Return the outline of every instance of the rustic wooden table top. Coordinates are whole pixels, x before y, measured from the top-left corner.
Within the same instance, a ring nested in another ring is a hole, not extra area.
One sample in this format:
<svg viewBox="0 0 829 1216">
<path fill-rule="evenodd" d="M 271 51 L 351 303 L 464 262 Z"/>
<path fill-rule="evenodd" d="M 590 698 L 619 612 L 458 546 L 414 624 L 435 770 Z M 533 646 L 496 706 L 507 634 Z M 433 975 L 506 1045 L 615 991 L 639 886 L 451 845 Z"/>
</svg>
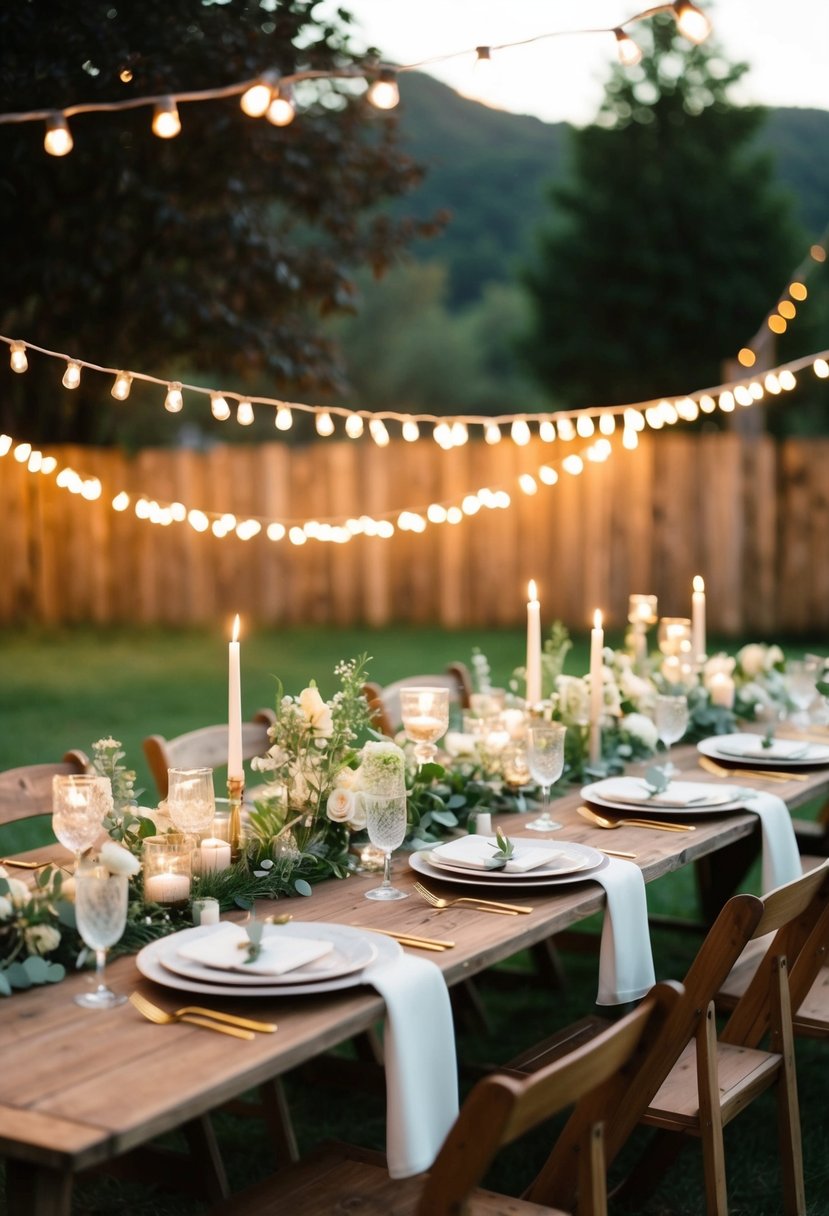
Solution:
<svg viewBox="0 0 829 1216">
<path fill-rule="evenodd" d="M 161 987 L 141 977 L 131 956 L 108 965 L 110 985 L 122 993 L 138 990 L 166 1009 L 205 1000 L 215 1007 L 279 1024 L 278 1033 L 243 1042 L 184 1024 L 157 1026 L 143 1019 L 129 1003 L 106 1013 L 81 1009 L 71 998 L 90 983 L 88 975 L 73 975 L 54 987 L 37 988 L 0 1002 L 3 1063 L 0 1072 L 0 1152 L 11 1162 L 9 1212 L 17 1216 L 51 1216 L 68 1212 L 73 1173 L 116 1156 L 371 1027 L 384 1014 L 381 998 L 365 986 L 315 996 L 216 1000 Z M 499 916 L 467 908 L 432 909 L 412 891 L 411 898 L 387 904 L 365 900 L 364 892 L 379 881 L 377 875 L 357 875 L 317 886 L 310 898 L 290 901 L 294 919 L 407 931 L 456 942 L 451 950 L 420 955 L 436 962 L 450 986 L 590 916 L 604 905 L 604 890 L 589 880 L 557 890 L 511 890 L 501 898 L 533 908 L 529 915 Z M 623 828 L 608 832 L 590 826 L 575 813 L 582 800 L 577 790 L 553 803 L 555 816 L 564 825 L 555 838 L 633 852 L 647 882 L 759 834 L 757 817 L 744 812 L 695 816 L 692 833 Z M 810 773 L 808 781 L 764 786 L 795 807 L 829 792 L 828 768 Z M 717 782 L 697 767 L 695 748 L 675 749 L 675 761 L 697 780 Z M 394 864 L 394 883 L 410 890 L 416 876 L 400 854 Z M 522 816 L 497 819 L 514 835 L 521 833 Z M 429 882 L 439 894 L 460 894 L 459 888 Z"/>
</svg>

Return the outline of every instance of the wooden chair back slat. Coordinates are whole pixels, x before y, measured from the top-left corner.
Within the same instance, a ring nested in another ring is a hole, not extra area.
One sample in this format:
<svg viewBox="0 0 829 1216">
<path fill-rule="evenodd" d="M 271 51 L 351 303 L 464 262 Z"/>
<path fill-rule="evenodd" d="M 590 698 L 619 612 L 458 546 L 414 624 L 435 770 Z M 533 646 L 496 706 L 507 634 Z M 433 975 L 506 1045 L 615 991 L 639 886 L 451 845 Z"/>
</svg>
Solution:
<svg viewBox="0 0 829 1216">
<path fill-rule="evenodd" d="M 371 681 L 364 684 L 362 690 L 367 700 L 375 729 L 391 738 L 399 730 L 402 719 L 400 697 L 401 689 L 411 687 L 431 687 L 448 688 L 450 703 L 464 709 L 469 707 L 472 690 L 471 679 L 467 668 L 462 662 L 448 663 L 444 673 L 411 676 L 383 686 Z"/>
<path fill-rule="evenodd" d="M 228 725 L 222 724 L 202 727 L 171 739 L 158 735 L 149 736 L 143 742 L 143 750 L 160 798 L 165 798 L 168 791 L 168 768 L 221 768 L 227 765 L 228 741 Z M 242 724 L 242 758 L 246 760 L 265 753 L 270 745 L 268 729 L 275 721 L 275 714 L 270 710 L 264 709 L 257 712 L 252 720 Z"/>
<path fill-rule="evenodd" d="M 0 773 L 0 826 L 51 813 L 52 809 L 52 778 L 56 775 L 81 774 L 89 770 L 89 762 L 84 753 L 74 750 L 65 754 L 62 762 L 23 766 Z"/>
</svg>

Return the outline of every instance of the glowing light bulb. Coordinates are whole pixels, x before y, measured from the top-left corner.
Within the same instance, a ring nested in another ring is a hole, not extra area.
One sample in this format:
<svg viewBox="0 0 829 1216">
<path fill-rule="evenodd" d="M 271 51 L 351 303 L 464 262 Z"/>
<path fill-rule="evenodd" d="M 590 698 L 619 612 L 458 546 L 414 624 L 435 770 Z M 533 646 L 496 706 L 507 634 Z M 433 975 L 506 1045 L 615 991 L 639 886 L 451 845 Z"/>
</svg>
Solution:
<svg viewBox="0 0 829 1216">
<path fill-rule="evenodd" d="M 266 535 L 269 540 L 277 542 L 285 538 L 286 532 L 284 525 L 278 522 L 274 522 L 269 524 L 266 530 Z"/>
<path fill-rule="evenodd" d="M 355 439 L 360 437 L 364 432 L 364 424 L 363 419 L 359 414 L 353 413 L 347 417 L 345 424 L 345 431 L 348 436 Z"/>
<path fill-rule="evenodd" d="M 485 82 L 491 78 L 493 64 L 491 47 L 487 46 L 478 46 L 476 49 L 476 56 L 474 66 L 475 76 L 478 81 Z"/>
<path fill-rule="evenodd" d="M 13 457 L 15 461 L 22 464 L 27 462 L 32 452 L 32 444 L 25 442 L 19 444 L 14 448 Z"/>
<path fill-rule="evenodd" d="M 262 117 L 266 112 L 270 104 L 274 88 L 279 80 L 279 73 L 273 72 L 264 73 L 261 78 L 244 91 L 240 98 L 240 106 L 244 113 L 251 117 Z"/>
<path fill-rule="evenodd" d="M 699 400 L 699 404 L 701 411 L 707 414 L 715 411 L 716 407 L 716 403 L 712 396 L 708 394 L 703 394 Z"/>
<path fill-rule="evenodd" d="M 28 367 L 28 362 L 25 344 L 19 341 L 11 342 L 10 351 L 10 366 L 13 371 L 17 373 L 23 373 L 27 371 Z"/>
<path fill-rule="evenodd" d="M 451 426 L 451 438 L 452 446 L 462 446 L 468 442 L 468 429 L 465 423 L 456 420 Z"/>
<path fill-rule="evenodd" d="M 322 437 L 327 437 L 334 433 L 335 425 L 331 416 L 327 410 L 317 414 L 315 420 L 315 427 L 318 435 Z"/>
<path fill-rule="evenodd" d="M 569 474 L 574 476 L 579 474 L 583 471 L 584 465 L 583 460 L 577 454 L 570 454 L 563 459 L 562 464 L 562 468 Z"/>
<path fill-rule="evenodd" d="M 656 406 L 649 406 L 645 412 L 645 418 L 647 425 L 654 429 L 661 429 L 664 425 L 665 421 L 662 414 L 660 407 Z"/>
<path fill-rule="evenodd" d="M 700 44 L 710 35 L 712 27 L 707 15 L 689 0 L 677 0 L 674 4 L 675 16 L 677 27 L 680 33 L 691 42 L 695 44 Z"/>
<path fill-rule="evenodd" d="M 447 511 L 445 507 L 440 504 L 431 504 L 427 510 L 427 517 L 430 522 L 434 524 L 444 523 L 446 521 Z"/>
<path fill-rule="evenodd" d="M 562 417 L 558 423 L 558 438 L 564 441 L 572 441 L 575 437 L 576 432 L 572 420 L 568 417 Z"/>
<path fill-rule="evenodd" d="M 367 99 L 377 108 L 383 110 L 389 110 L 397 106 L 400 99 L 395 70 L 390 69 L 382 69 L 377 78 L 370 86 L 367 92 Z"/>
<path fill-rule="evenodd" d="M 539 470 L 539 478 L 544 485 L 551 486 L 557 483 L 559 479 L 557 471 L 550 466 L 544 465 Z"/>
<path fill-rule="evenodd" d="M 0 457 L 7 455 L 12 446 L 13 440 L 8 434 L 0 434 Z"/>
<path fill-rule="evenodd" d="M 41 473 L 44 475 L 52 474 L 57 466 L 57 459 L 51 455 L 43 458 L 41 466 Z M 0 455 L 3 455 L 3 448 L 2 443 L 3 437 L 0 435 Z"/>
<path fill-rule="evenodd" d="M 404 421 L 402 428 L 402 438 L 407 442 L 416 442 L 420 436 L 420 430 L 417 422 L 411 419 Z"/>
<path fill-rule="evenodd" d="M 202 510 L 192 509 L 188 512 L 187 521 L 194 530 L 201 533 L 207 531 L 209 524 L 208 518 Z"/>
<path fill-rule="evenodd" d="M 480 510 L 482 505 L 478 496 L 474 494 L 470 494 L 465 496 L 461 504 L 461 509 L 464 514 L 472 516 L 476 514 Z"/>
<path fill-rule="evenodd" d="M 826 260 L 826 249 L 820 244 L 815 244 L 810 247 L 810 257 L 816 262 L 821 263 Z"/>
<path fill-rule="evenodd" d="M 275 428 L 283 432 L 291 429 L 293 420 L 291 410 L 287 405 L 282 405 L 278 407 L 275 419 Z"/>
<path fill-rule="evenodd" d="M 519 487 L 525 495 L 533 495 L 537 493 L 538 489 L 538 485 L 534 477 L 529 474 L 525 473 L 520 475 L 518 481 Z"/>
<path fill-rule="evenodd" d="M 557 435 L 555 424 L 549 419 L 544 419 L 539 426 L 539 436 L 542 441 L 546 443 L 555 442 Z"/>
<path fill-rule="evenodd" d="M 638 44 L 619 26 L 613 31 L 617 42 L 617 52 L 620 64 L 624 67 L 635 67 L 641 60 L 643 54 Z"/>
<path fill-rule="evenodd" d="M 779 380 L 776 374 L 772 373 L 768 373 L 764 379 L 764 383 L 766 391 L 773 395 L 777 395 L 781 392 L 781 388 Z"/>
<path fill-rule="evenodd" d="M 382 419 L 376 418 L 372 418 L 369 424 L 370 435 L 378 447 L 384 447 L 388 445 L 390 441 L 388 431 Z"/>
<path fill-rule="evenodd" d="M 463 511 L 457 506 L 451 506 L 447 511 L 446 522 L 452 525 L 459 524 L 463 519 Z"/>
<path fill-rule="evenodd" d="M 129 495 L 124 491 L 120 491 L 113 499 L 111 504 L 113 509 L 117 512 L 122 512 L 127 509 L 130 503 Z"/>
<path fill-rule="evenodd" d="M 638 432 L 633 428 L 625 426 L 623 432 L 622 441 L 623 447 L 627 450 L 634 450 L 638 447 L 639 441 Z"/>
<path fill-rule="evenodd" d="M 808 290 L 805 284 L 799 281 L 793 281 L 789 286 L 788 290 L 791 297 L 796 300 L 801 301 L 805 300 L 808 295 Z"/>
<path fill-rule="evenodd" d="M 735 399 L 733 393 L 729 390 L 724 390 L 719 396 L 719 400 L 718 402 L 720 410 L 724 412 L 733 412 L 735 408 Z"/>
<path fill-rule="evenodd" d="M 580 415 L 577 420 L 576 426 L 577 434 L 583 438 L 589 438 L 594 434 L 595 428 L 592 418 L 588 415 Z"/>
<path fill-rule="evenodd" d="M 181 124 L 175 100 L 170 96 L 155 105 L 152 122 L 152 131 L 158 137 L 164 139 L 174 138 L 181 132 Z"/>
<path fill-rule="evenodd" d="M 73 147 L 73 141 L 66 118 L 63 114 L 55 113 L 46 120 L 46 133 L 44 139 L 44 148 L 47 153 L 56 157 L 61 157 L 69 153 Z"/>
<path fill-rule="evenodd" d="M 273 125 L 279 127 L 286 127 L 292 123 L 296 115 L 296 110 L 291 91 L 289 86 L 284 85 L 277 88 L 273 94 L 266 111 L 267 120 Z"/>
<path fill-rule="evenodd" d="M 227 401 L 224 396 L 218 393 L 210 393 L 211 408 L 211 412 L 214 418 L 220 421 L 225 421 L 230 417 L 231 409 Z"/>
<path fill-rule="evenodd" d="M 819 358 L 814 361 L 813 368 L 815 375 L 821 378 L 829 378 L 829 364 L 824 358 Z"/>
<path fill-rule="evenodd" d="M 497 424 L 491 423 L 485 426 L 484 433 L 485 442 L 489 445 L 494 445 L 500 442 L 502 437 L 500 429 Z"/>
<path fill-rule="evenodd" d="M 248 426 L 252 424 L 254 420 L 254 411 L 252 403 L 247 400 L 243 400 L 238 403 L 236 414 L 236 420 L 239 425 Z"/>
<path fill-rule="evenodd" d="M 518 446 L 524 446 L 528 445 L 531 439 L 531 434 L 529 426 L 525 420 L 519 419 L 515 419 L 512 423 L 510 432 L 512 441 Z"/>
<path fill-rule="evenodd" d="M 62 378 L 62 385 L 66 388 L 71 390 L 79 387 L 81 376 L 81 367 L 76 361 L 68 361 L 66 369 Z"/>
<path fill-rule="evenodd" d="M 599 429 L 601 434 L 607 436 L 615 433 L 616 425 L 615 417 L 611 414 L 602 414 L 599 419 Z"/>
<path fill-rule="evenodd" d="M 169 384 L 164 404 L 167 411 L 171 413 L 176 413 L 181 412 L 183 405 L 182 385 L 178 382 L 173 382 Z"/>
<path fill-rule="evenodd" d="M 290 529 L 288 536 L 291 543 L 295 545 L 302 545 L 307 543 L 308 538 L 305 531 L 301 527 L 295 526 Z"/>
<path fill-rule="evenodd" d="M 795 377 L 791 370 L 785 369 L 779 373 L 779 380 L 781 388 L 785 391 L 792 391 L 796 386 L 797 382 Z"/>
<path fill-rule="evenodd" d="M 737 403 L 742 406 L 749 406 L 754 402 L 751 394 L 746 385 L 737 385 L 734 390 L 734 398 Z"/>
<path fill-rule="evenodd" d="M 797 311 L 795 305 L 789 300 L 782 300 L 778 305 L 778 311 L 785 319 L 790 320 L 795 318 Z"/>
<path fill-rule="evenodd" d="M 433 430 L 433 437 L 435 441 L 442 449 L 447 450 L 452 446 L 451 428 L 448 423 L 444 422 L 437 423 Z"/>
<path fill-rule="evenodd" d="M 762 399 L 764 395 L 764 391 L 762 385 L 757 381 L 752 381 L 749 385 L 749 391 L 752 397 L 756 402 Z"/>
<path fill-rule="evenodd" d="M 126 400 L 129 396 L 131 390 L 132 380 L 131 372 L 119 371 L 116 376 L 111 391 L 111 395 L 117 400 Z"/>
<path fill-rule="evenodd" d="M 780 314 L 775 313 L 768 317 L 767 322 L 768 328 L 773 332 L 777 334 L 781 334 L 785 332 L 787 328 L 787 322 Z"/>
<path fill-rule="evenodd" d="M 752 367 L 756 361 L 756 355 L 754 351 L 747 347 L 742 347 L 738 353 L 737 358 L 741 365 L 747 367 Z"/>
</svg>

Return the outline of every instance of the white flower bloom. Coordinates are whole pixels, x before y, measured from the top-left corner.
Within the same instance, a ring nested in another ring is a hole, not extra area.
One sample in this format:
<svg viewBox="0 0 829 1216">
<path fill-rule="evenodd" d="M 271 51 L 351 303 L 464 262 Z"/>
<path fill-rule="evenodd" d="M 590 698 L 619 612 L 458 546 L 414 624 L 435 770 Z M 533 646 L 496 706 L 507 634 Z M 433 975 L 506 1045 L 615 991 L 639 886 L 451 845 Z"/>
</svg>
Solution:
<svg viewBox="0 0 829 1216">
<path fill-rule="evenodd" d="M 13 907 L 11 901 L 5 896 L 0 896 L 0 921 L 4 921 L 10 918 L 13 911 Z"/>
<path fill-rule="evenodd" d="M 567 724 L 576 724 L 588 722 L 590 713 L 590 694 L 589 685 L 586 679 L 565 675 L 559 675 L 556 681 L 556 685 L 558 696 L 558 706 L 561 720 Z"/>
<path fill-rule="evenodd" d="M 60 932 L 53 925 L 39 924 L 27 927 L 24 931 L 24 938 L 26 946 L 32 954 L 45 955 L 56 949 L 60 942 Z"/>
<path fill-rule="evenodd" d="M 750 679 L 760 675 L 766 668 L 766 649 L 763 645 L 755 643 L 746 645 L 739 650 L 736 657 L 743 673 Z"/>
<path fill-rule="evenodd" d="M 313 685 L 306 688 L 300 693 L 298 701 L 301 710 L 316 733 L 326 737 L 332 733 L 333 725 L 331 711 L 329 707 L 323 700 L 317 688 Z"/>
<path fill-rule="evenodd" d="M 100 850 L 99 857 L 102 864 L 114 875 L 120 875 L 133 876 L 141 870 L 141 862 L 135 855 L 115 842 L 111 841 L 104 844 Z"/>
<path fill-rule="evenodd" d="M 764 662 L 765 670 L 770 671 L 779 664 L 784 662 L 784 655 L 782 650 L 778 645 L 774 644 L 767 647 Z"/>
<path fill-rule="evenodd" d="M 732 675 L 736 665 L 736 660 L 732 657 L 724 653 L 718 653 L 707 660 L 703 668 L 703 682 L 707 688 L 712 676 L 718 674 Z"/>
<path fill-rule="evenodd" d="M 347 822 L 349 829 L 353 831 L 358 831 L 362 830 L 366 827 L 367 819 L 365 807 L 363 800 L 358 794 L 354 794 L 354 802 L 351 814 Z"/>
<path fill-rule="evenodd" d="M 7 895 L 16 909 L 24 906 L 30 901 L 31 895 L 29 887 L 23 882 L 17 879 L 11 878 L 7 878 L 9 888 Z"/>
<path fill-rule="evenodd" d="M 642 714 L 636 713 L 630 713 L 622 718 L 620 726 L 623 732 L 636 740 L 643 746 L 652 751 L 656 751 L 658 736 L 655 725 L 651 719 Z"/>
<path fill-rule="evenodd" d="M 351 818 L 355 810 L 355 804 L 358 799 L 358 795 L 351 791 L 337 787 L 330 794 L 327 803 L 326 812 L 329 819 L 338 823 L 345 823 Z"/>
<path fill-rule="evenodd" d="M 360 777 L 360 769 L 354 769 L 345 767 L 338 772 L 334 783 L 336 788 L 353 791 L 359 787 Z"/>
<path fill-rule="evenodd" d="M 446 735 L 444 742 L 445 751 L 452 757 L 469 756 L 474 755 L 476 750 L 476 740 L 474 735 L 450 730 Z"/>
</svg>

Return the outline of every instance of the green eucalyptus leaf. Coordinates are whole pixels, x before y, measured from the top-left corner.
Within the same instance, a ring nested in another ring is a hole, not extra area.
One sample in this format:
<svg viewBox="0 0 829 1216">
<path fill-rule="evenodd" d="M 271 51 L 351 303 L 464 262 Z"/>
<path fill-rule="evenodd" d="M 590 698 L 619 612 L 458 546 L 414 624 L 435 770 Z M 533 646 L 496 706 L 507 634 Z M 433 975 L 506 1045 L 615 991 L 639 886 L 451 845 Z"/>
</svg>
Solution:
<svg viewBox="0 0 829 1216">
<path fill-rule="evenodd" d="M 440 824 L 445 827 L 454 827 L 458 825 L 458 819 L 452 810 L 435 810 L 428 813 L 429 819 L 433 822 Z"/>
<path fill-rule="evenodd" d="M 0 995 L 7 996 L 12 996 L 12 988 L 7 977 L 5 968 L 0 968 Z"/>
<path fill-rule="evenodd" d="M 48 974 L 48 964 L 41 956 L 33 955 L 25 959 L 22 964 L 30 980 L 34 984 L 41 984 L 45 982 Z"/>
<path fill-rule="evenodd" d="M 32 986 L 32 981 L 28 973 L 25 968 L 21 963 L 15 962 L 9 966 L 6 973 L 9 981 L 13 988 L 26 990 Z"/>
<path fill-rule="evenodd" d="M 47 965 L 47 971 L 45 977 L 45 982 L 52 983 L 57 983 L 64 979 L 66 974 L 66 969 L 62 964 L 53 962 Z"/>
<path fill-rule="evenodd" d="M 4 896 L 8 895 L 11 889 L 8 880 L 4 877 L 0 877 L 0 896 Z"/>
<path fill-rule="evenodd" d="M 140 817 L 138 821 L 138 826 L 137 833 L 140 839 L 142 839 L 156 834 L 156 826 L 152 819 L 145 817 Z"/>
<path fill-rule="evenodd" d="M 418 772 L 418 782 L 427 783 L 438 780 L 444 776 L 446 771 L 442 765 L 432 762 L 430 762 L 423 765 Z"/>
<path fill-rule="evenodd" d="M 62 925 L 72 928 L 76 928 L 76 919 L 74 903 L 66 899 L 62 898 L 58 900 L 56 905 L 59 923 Z"/>
<path fill-rule="evenodd" d="M 451 795 L 446 804 L 449 809 L 458 809 L 464 807 L 467 803 L 467 797 L 463 794 L 457 793 Z"/>
<path fill-rule="evenodd" d="M 312 887 L 306 880 L 299 878 L 294 881 L 294 888 L 299 895 L 306 897 L 312 896 Z"/>
</svg>

